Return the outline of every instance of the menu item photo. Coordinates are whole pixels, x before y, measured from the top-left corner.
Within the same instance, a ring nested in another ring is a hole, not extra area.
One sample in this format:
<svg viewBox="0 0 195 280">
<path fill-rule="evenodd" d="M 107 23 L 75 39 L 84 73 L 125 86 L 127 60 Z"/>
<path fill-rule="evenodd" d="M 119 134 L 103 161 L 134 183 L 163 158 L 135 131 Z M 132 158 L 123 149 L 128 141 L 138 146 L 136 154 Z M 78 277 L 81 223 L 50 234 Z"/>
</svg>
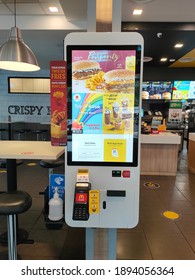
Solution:
<svg viewBox="0 0 195 280">
<path fill-rule="evenodd" d="M 60 112 L 56 110 L 52 113 L 51 120 L 51 136 L 55 138 L 62 138 L 67 135 L 66 128 L 66 113 L 67 112 L 63 111 Z"/>
<path fill-rule="evenodd" d="M 104 74 L 105 86 L 106 90 L 110 92 L 128 92 L 132 90 L 134 85 L 135 75 L 134 71 L 129 70 L 125 69 L 116 69 L 108 72 Z"/>
<path fill-rule="evenodd" d="M 99 63 L 95 61 L 87 60 L 80 60 L 72 63 L 72 75 L 73 79 L 80 80 L 89 78 L 96 74 L 100 71 L 101 71 L 101 68 Z"/>
</svg>

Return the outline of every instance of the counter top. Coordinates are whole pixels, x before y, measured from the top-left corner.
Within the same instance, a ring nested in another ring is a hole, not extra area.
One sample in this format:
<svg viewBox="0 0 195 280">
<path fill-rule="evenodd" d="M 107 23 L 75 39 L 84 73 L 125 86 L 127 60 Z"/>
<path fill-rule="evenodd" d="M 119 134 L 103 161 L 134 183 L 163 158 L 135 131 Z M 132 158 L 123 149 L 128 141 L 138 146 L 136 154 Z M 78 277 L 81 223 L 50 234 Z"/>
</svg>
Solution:
<svg viewBox="0 0 195 280">
<path fill-rule="evenodd" d="M 189 133 L 189 138 L 188 139 L 192 141 L 195 141 L 195 133 Z"/>
<path fill-rule="evenodd" d="M 141 134 L 141 144 L 180 144 L 181 140 L 181 136 L 168 132 L 161 132 L 158 134 Z"/>
<path fill-rule="evenodd" d="M 19 141 L 15 140 L 11 141 L 7 141 L 1 140 L 0 143 L 0 158 L 9 159 L 42 159 L 55 160 L 61 156 L 64 152 L 65 151 L 65 147 L 56 146 L 52 146 L 50 141 Z"/>
</svg>

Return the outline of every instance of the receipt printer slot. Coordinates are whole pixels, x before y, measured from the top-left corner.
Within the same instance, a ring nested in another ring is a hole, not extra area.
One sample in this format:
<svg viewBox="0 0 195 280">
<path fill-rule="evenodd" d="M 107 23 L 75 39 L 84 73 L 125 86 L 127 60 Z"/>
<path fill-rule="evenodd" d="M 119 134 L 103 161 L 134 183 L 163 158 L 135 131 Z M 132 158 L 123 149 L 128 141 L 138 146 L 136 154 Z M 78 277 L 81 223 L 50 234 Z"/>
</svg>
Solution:
<svg viewBox="0 0 195 280">
<path fill-rule="evenodd" d="M 126 197 L 126 191 L 124 190 L 107 190 L 107 196 L 110 197 Z"/>
</svg>

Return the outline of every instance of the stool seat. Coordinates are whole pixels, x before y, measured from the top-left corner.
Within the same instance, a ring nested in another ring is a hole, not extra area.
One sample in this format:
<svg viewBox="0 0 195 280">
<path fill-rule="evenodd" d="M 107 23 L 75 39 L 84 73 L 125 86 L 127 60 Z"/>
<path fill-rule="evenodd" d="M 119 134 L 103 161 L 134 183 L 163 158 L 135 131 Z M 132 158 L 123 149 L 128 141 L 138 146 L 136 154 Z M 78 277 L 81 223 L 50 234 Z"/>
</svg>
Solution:
<svg viewBox="0 0 195 280">
<path fill-rule="evenodd" d="M 15 130 L 14 132 L 17 136 L 18 140 L 21 140 L 21 135 L 23 135 L 25 133 L 24 130 L 20 129 L 22 130 Z"/>
<path fill-rule="evenodd" d="M 0 159 L 0 168 L 6 168 L 7 167 L 7 163 L 6 165 L 7 162 L 6 159 Z M 22 160 L 21 160 L 16 160 L 16 165 L 18 166 L 24 163 L 23 162 Z"/>
<path fill-rule="evenodd" d="M 2 128 L 0 130 L 0 139 L 1 141 L 3 137 L 2 137 L 5 132 L 9 132 L 7 131 L 9 130 Z"/>
<path fill-rule="evenodd" d="M 27 193 L 23 191 L 11 191 L 7 192 L 0 194 L 0 215 L 9 215 L 18 214 L 22 213 L 26 211 L 30 208 L 32 203 L 32 199 L 30 195 Z"/>
<path fill-rule="evenodd" d="M 64 163 L 64 161 L 62 160 L 41 160 L 39 163 L 40 166 L 46 168 L 54 168 L 62 166 Z"/>
<path fill-rule="evenodd" d="M 21 129 L 24 131 L 25 139 L 26 141 L 28 136 L 32 131 L 31 129 L 23 128 L 25 129 Z"/>
<path fill-rule="evenodd" d="M 34 131 L 33 132 L 33 133 L 38 134 L 40 134 L 44 132 L 41 130 L 36 130 Z"/>
<path fill-rule="evenodd" d="M 8 235 L 7 233 L 8 241 L 8 252 L 9 260 L 16 260 L 17 258 L 17 230 L 16 226 L 17 222 L 16 218 L 18 214 L 26 212 L 31 206 L 32 204 L 32 199 L 30 195 L 24 191 L 7 191 L 9 192 L 1 193 L 0 196 L 0 215 L 8 216 L 7 217 L 7 221 Z"/>
<path fill-rule="evenodd" d="M 33 133 L 36 134 L 36 140 L 38 141 L 42 140 L 42 135 L 46 132 L 48 131 L 46 130 L 34 130 Z M 40 138 L 40 136 L 41 136 L 41 137 Z"/>
<path fill-rule="evenodd" d="M 26 132 L 22 129 L 20 130 L 15 130 L 16 135 L 17 134 L 22 134 Z"/>
</svg>

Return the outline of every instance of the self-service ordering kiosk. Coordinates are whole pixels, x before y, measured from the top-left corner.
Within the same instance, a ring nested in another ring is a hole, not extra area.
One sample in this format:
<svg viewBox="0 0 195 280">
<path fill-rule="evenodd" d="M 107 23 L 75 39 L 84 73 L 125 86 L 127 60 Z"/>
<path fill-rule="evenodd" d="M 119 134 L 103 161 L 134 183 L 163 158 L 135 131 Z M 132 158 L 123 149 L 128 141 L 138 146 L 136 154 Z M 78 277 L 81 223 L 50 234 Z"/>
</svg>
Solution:
<svg viewBox="0 0 195 280">
<path fill-rule="evenodd" d="M 70 133 L 68 137 L 65 171 L 65 219 L 67 224 L 73 227 L 96 228 L 133 228 L 138 224 L 139 208 L 140 162 L 140 122 L 141 102 L 140 93 L 142 77 L 143 45 L 143 37 L 137 33 L 99 33 L 87 32 L 69 34 L 65 39 L 65 59 L 67 63 L 67 83 L 69 90 L 68 98 L 71 104 L 68 109 L 68 118 L 71 122 Z"/>
</svg>

